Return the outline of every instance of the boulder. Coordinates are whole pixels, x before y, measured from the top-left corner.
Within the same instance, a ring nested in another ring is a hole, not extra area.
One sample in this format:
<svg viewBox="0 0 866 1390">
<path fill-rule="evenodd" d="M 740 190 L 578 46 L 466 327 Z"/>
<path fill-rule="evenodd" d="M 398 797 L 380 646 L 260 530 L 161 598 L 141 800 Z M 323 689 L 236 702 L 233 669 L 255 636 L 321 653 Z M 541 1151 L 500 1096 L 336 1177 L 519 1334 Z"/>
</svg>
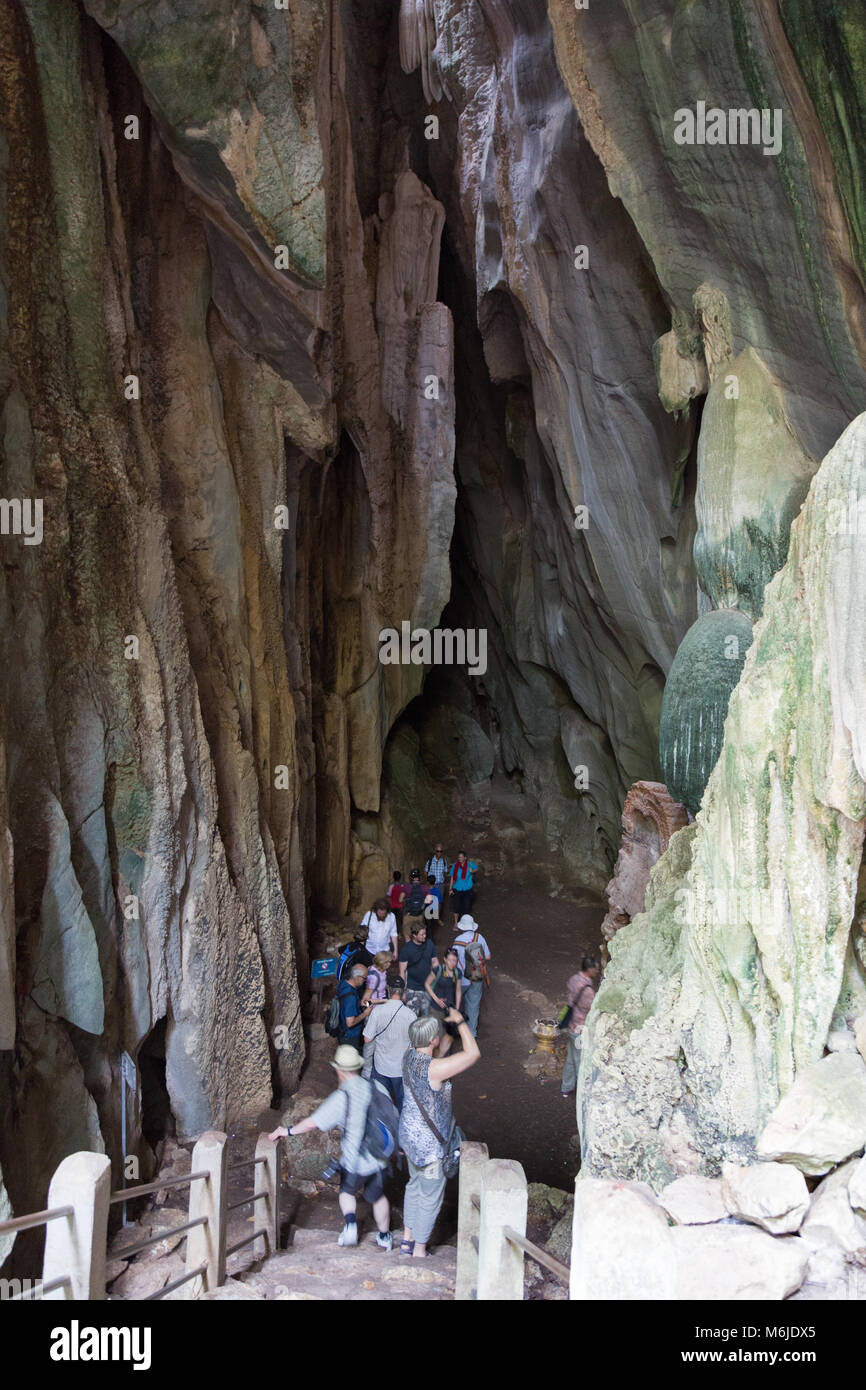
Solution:
<svg viewBox="0 0 866 1390">
<path fill-rule="evenodd" d="M 792 1086 L 774 1110 L 758 1141 L 757 1150 L 759 1157 L 793 1164 L 805 1173 L 819 1176 L 862 1149 L 866 1143 L 866 1065 L 861 1057 L 853 1053 L 841 1052 L 830 1054 L 800 1072 Z"/>
<path fill-rule="evenodd" d="M 848 1197 L 852 1209 L 866 1217 L 866 1155 L 857 1162 L 851 1175 L 848 1187 Z"/>
<path fill-rule="evenodd" d="M 760 1226 L 771 1234 L 781 1235 L 797 1232 L 809 1207 L 809 1194 L 805 1179 L 799 1169 L 781 1163 L 769 1162 L 745 1167 L 727 1161 L 722 1168 L 722 1196 L 728 1212 L 739 1219 Z"/>
<path fill-rule="evenodd" d="M 854 1033 L 857 1049 L 861 1057 L 866 1061 L 866 1013 L 856 1020 L 854 1028 Z"/>
<path fill-rule="evenodd" d="M 850 1253 L 866 1248 L 866 1216 L 860 1215 L 853 1207 L 850 1196 L 850 1182 L 861 1165 L 862 1160 L 852 1160 L 839 1168 L 820 1183 L 813 1193 L 810 1209 L 801 1229 L 802 1238 L 810 1250 L 816 1251 L 827 1247 Z"/>
<path fill-rule="evenodd" d="M 709 1226 L 676 1226 L 670 1232 L 676 1271 L 674 1299 L 703 1301 L 781 1300 L 799 1288 L 805 1278 L 809 1256 L 808 1246 L 797 1236 L 777 1238 L 751 1227 L 734 1224 L 717 1224 Z"/>
<path fill-rule="evenodd" d="M 667 1215 L 660 1206 L 647 1195 L 643 1184 L 589 1178 L 576 1182 L 570 1293 L 571 1299 L 598 1301 L 664 1300 L 676 1297 L 674 1258 Z"/>
<path fill-rule="evenodd" d="M 669 1183 L 660 1193 L 658 1199 L 663 1208 L 677 1225 L 705 1225 L 724 1220 L 728 1214 L 722 1195 L 722 1184 L 720 1180 L 697 1174 L 686 1174 Z"/>
<path fill-rule="evenodd" d="M 847 1029 L 836 1029 L 828 1035 L 826 1046 L 829 1052 L 857 1052 L 857 1044 L 854 1035 Z"/>
</svg>

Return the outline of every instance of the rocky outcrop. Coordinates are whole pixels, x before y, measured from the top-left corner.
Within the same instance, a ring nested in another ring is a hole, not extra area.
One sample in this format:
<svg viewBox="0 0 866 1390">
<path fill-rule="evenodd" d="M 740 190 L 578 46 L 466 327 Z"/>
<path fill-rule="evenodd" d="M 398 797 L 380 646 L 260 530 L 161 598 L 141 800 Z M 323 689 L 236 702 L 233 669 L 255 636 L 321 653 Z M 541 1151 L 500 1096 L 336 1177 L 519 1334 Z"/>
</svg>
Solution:
<svg viewBox="0 0 866 1390">
<path fill-rule="evenodd" d="M 688 814 L 682 805 L 673 800 L 664 784 L 643 781 L 634 784 L 627 794 L 621 820 L 622 838 L 613 876 L 606 888 L 609 907 L 601 927 L 602 935 L 608 942 L 618 930 L 643 910 L 651 869 L 667 849 L 672 834 L 688 824 Z"/>
<path fill-rule="evenodd" d="M 850 948 L 866 816 L 866 713 L 856 672 L 866 657 L 866 623 L 858 596 L 866 579 L 866 553 L 857 535 L 839 535 L 833 522 L 832 499 L 866 497 L 866 415 L 848 428 L 822 464 L 792 531 L 788 562 L 767 588 L 764 611 L 728 710 L 724 742 L 695 824 L 677 833 L 653 872 L 644 914 L 614 936 L 611 963 L 588 1021 L 578 1092 L 583 1162 L 589 1172 L 645 1178 L 660 1186 L 682 1171 L 717 1171 L 723 1159 L 750 1162 L 763 1126 L 782 1096 L 790 1106 L 812 1067 L 841 1070 L 861 1060 L 848 1051 L 820 1060 L 843 989 L 852 997 L 849 975 L 862 972 Z M 829 1108 L 857 1107 L 857 1095 L 846 1085 Z M 765 1144 L 763 1157 L 779 1156 Z"/>
</svg>

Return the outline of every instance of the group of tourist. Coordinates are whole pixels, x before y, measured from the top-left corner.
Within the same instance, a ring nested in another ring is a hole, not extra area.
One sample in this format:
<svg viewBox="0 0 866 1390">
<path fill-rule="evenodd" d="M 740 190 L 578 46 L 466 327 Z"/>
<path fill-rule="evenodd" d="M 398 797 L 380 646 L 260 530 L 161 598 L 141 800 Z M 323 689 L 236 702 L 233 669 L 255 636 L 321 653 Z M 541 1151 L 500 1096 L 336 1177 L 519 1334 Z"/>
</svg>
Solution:
<svg viewBox="0 0 866 1390">
<path fill-rule="evenodd" d="M 446 1168 L 453 1127 L 450 1079 L 472 1066 L 481 1056 L 476 1039 L 481 1002 L 492 952 L 470 910 L 475 897 L 473 877 L 479 867 L 461 852 L 450 867 L 439 844 L 425 865 L 426 884 L 416 868 L 405 884 L 398 869 L 387 897 L 377 899 L 361 921 L 367 939 L 338 985 L 339 1015 L 338 1046 L 333 1063 L 340 1085 L 306 1120 L 273 1130 L 271 1139 L 338 1127 L 342 1134 L 339 1201 L 344 1221 L 338 1244 L 357 1245 L 357 1196 L 363 1194 L 372 1206 L 380 1249 L 392 1250 L 390 1205 L 382 1182 L 387 1160 L 375 1159 L 364 1144 L 366 1118 L 375 1086 L 390 1098 L 398 1114 L 397 1141 L 410 1171 L 403 1202 L 404 1228 L 400 1252 L 423 1258 L 445 1194 Z M 568 1049 L 561 1087 L 564 1098 L 575 1092 L 583 1030 L 600 975 L 599 961 L 588 955 L 568 982 L 568 1005 L 562 1026 L 567 1030 Z M 446 886 L 455 904 L 452 942 L 436 946 L 433 931 L 445 921 L 441 910 Z"/>
<path fill-rule="evenodd" d="M 453 1006 L 445 1010 L 444 1025 L 461 1038 L 462 1050 L 449 1056 L 442 1051 L 443 1023 L 431 1015 L 419 1017 L 402 1003 L 402 980 L 392 982 L 390 1024 L 399 1023 L 386 1042 L 388 1022 L 378 1032 L 377 1062 L 387 1070 L 364 1078 L 364 1059 L 352 1044 L 340 1043 L 332 1063 L 338 1078 L 338 1087 L 309 1117 L 287 1127 L 281 1125 L 271 1133 L 271 1140 L 300 1135 L 313 1129 L 326 1130 L 337 1127 L 341 1132 L 339 1205 L 345 1222 L 337 1242 L 344 1247 L 358 1245 L 357 1199 L 362 1193 L 372 1206 L 379 1248 L 392 1250 L 391 1211 L 383 1180 L 388 1161 L 375 1158 L 363 1142 L 373 1086 L 380 1085 L 391 1094 L 400 1113 L 396 1137 L 410 1173 L 403 1198 L 403 1233 L 400 1252 L 415 1257 L 427 1256 L 429 1239 L 444 1199 L 447 1161 L 453 1142 L 451 1078 L 471 1067 L 482 1054 L 465 1018 Z"/>
</svg>

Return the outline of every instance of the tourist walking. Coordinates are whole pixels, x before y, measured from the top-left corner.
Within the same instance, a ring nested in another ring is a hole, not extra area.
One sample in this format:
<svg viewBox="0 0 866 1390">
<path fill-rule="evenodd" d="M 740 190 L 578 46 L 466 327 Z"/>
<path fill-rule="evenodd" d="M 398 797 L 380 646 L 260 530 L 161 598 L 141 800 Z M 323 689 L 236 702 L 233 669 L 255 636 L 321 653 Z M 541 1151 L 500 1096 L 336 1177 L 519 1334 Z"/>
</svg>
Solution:
<svg viewBox="0 0 866 1390">
<path fill-rule="evenodd" d="M 438 1017 L 443 1024 L 443 1033 L 437 1055 L 441 1057 L 447 1055 L 457 1034 L 456 1024 L 444 1022 L 449 1009 L 461 1012 L 462 989 L 461 984 L 461 974 L 458 954 L 456 948 L 452 946 L 445 953 L 442 961 L 437 968 L 431 971 L 426 981 L 425 988 L 431 1000 L 430 1012 L 432 1016 Z"/>
<path fill-rule="evenodd" d="M 420 1017 L 429 1012 L 430 1001 L 426 991 L 426 980 L 431 970 L 438 966 L 438 959 L 435 946 L 428 936 L 426 923 L 422 920 L 413 930 L 411 940 L 400 949 L 399 958 L 399 972 L 406 985 L 405 1003 Z"/>
<path fill-rule="evenodd" d="M 409 1044 L 409 1027 L 417 1016 L 404 1002 L 405 983 L 400 976 L 389 976 L 387 981 L 388 999 L 383 1005 L 375 1010 L 364 1028 L 365 1058 L 370 1047 L 371 1067 L 371 1078 L 381 1083 L 389 1092 L 398 1110 L 402 1110 L 403 1098 L 402 1061 Z"/>
<path fill-rule="evenodd" d="M 441 844 L 437 844 L 433 853 L 426 862 L 424 871 L 428 878 L 428 883 L 431 879 L 439 888 L 444 890 L 445 881 L 448 874 L 448 863 Z"/>
<path fill-rule="evenodd" d="M 590 956 L 584 956 L 580 970 L 568 980 L 568 998 L 571 1014 L 567 1027 L 568 1041 L 568 1050 L 561 1083 L 562 1094 L 564 1099 L 575 1092 L 582 1045 L 582 1035 L 588 1013 L 596 993 L 595 987 L 600 977 L 600 968 L 597 958 Z"/>
<path fill-rule="evenodd" d="M 340 1008 L 340 1014 L 338 1040 L 340 1044 L 346 1044 L 359 1048 L 363 1027 L 367 1019 L 376 1007 L 372 1001 L 362 1005 L 362 995 L 366 984 L 367 966 L 362 964 L 355 964 L 350 969 L 346 977 L 339 983 L 337 992 Z"/>
<path fill-rule="evenodd" d="M 382 897 L 375 900 L 369 912 L 362 918 L 361 928 L 367 930 L 366 950 L 372 957 L 387 950 L 396 963 L 398 948 L 398 925 L 394 913 L 390 911 L 387 899 Z"/>
<path fill-rule="evenodd" d="M 473 861 L 468 860 L 465 851 L 460 851 L 449 873 L 449 885 L 455 917 L 455 921 L 461 916 L 469 913 L 475 898 L 474 875 L 478 870 L 478 865 Z"/>
<path fill-rule="evenodd" d="M 409 885 L 404 904 L 403 933 L 404 941 L 408 941 L 414 928 L 424 917 L 425 906 L 430 898 L 429 890 L 426 884 L 422 883 L 419 869 L 412 869 L 410 877 Z"/>
<path fill-rule="evenodd" d="M 472 1032 L 476 1036 L 484 986 L 490 984 L 488 968 L 491 957 L 489 946 L 472 915 L 464 914 L 458 923 L 457 934 L 453 943 L 458 955 L 462 977 L 463 1009 Z"/>
<path fill-rule="evenodd" d="M 480 1057 L 478 1046 L 461 1014 L 450 1008 L 445 1019 L 457 1027 L 463 1050 L 445 1057 L 432 1056 L 441 1036 L 441 1020 L 432 1016 L 416 1019 L 409 1027 L 410 1047 L 403 1060 L 404 1102 L 398 1132 L 398 1141 L 406 1156 L 410 1175 L 404 1196 L 403 1209 L 404 1228 L 401 1253 L 421 1258 L 427 1254 L 427 1244 L 443 1201 L 446 1179 L 443 1165 L 453 1128 L 451 1078 L 471 1067 Z"/>
<path fill-rule="evenodd" d="M 371 1205 L 377 1228 L 376 1244 L 386 1252 L 392 1249 L 390 1226 L 390 1205 L 384 1191 L 381 1171 L 387 1164 L 374 1158 L 364 1147 L 364 1131 L 373 1084 L 361 1077 L 362 1059 L 356 1049 L 347 1045 L 340 1045 L 331 1066 L 336 1070 L 339 1085 L 310 1116 L 289 1127 L 279 1126 L 269 1136 L 270 1140 L 301 1135 L 314 1129 L 322 1131 L 338 1128 L 341 1132 L 339 1205 L 344 1218 L 344 1225 L 337 1241 L 342 1246 L 358 1245 L 357 1198 L 362 1193 Z"/>
<path fill-rule="evenodd" d="M 398 929 L 402 929 L 403 913 L 403 905 L 407 891 L 407 887 L 402 881 L 402 871 L 398 869 L 393 872 L 393 879 L 388 892 L 388 904 L 395 917 Z"/>
<path fill-rule="evenodd" d="M 379 1006 L 387 1001 L 387 970 L 393 959 L 389 951 L 383 951 L 376 954 L 371 964 L 367 969 L 365 988 L 361 1000 L 362 1009 L 371 1003 Z M 365 1040 L 363 1048 L 363 1064 L 362 1075 L 370 1079 L 372 1071 L 372 1045 Z M 378 1011 L 378 1007 L 369 1018 L 373 1019 Z"/>
</svg>

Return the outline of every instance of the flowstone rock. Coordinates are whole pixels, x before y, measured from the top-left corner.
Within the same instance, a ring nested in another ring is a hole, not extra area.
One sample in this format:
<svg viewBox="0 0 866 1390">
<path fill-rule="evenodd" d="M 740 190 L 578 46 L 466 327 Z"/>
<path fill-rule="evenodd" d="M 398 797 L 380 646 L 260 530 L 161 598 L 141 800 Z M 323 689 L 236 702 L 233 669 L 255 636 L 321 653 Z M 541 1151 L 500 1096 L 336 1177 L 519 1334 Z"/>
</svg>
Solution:
<svg viewBox="0 0 866 1390">
<path fill-rule="evenodd" d="M 673 833 L 688 824 L 688 814 L 682 805 L 674 801 L 664 784 L 642 781 L 634 784 L 627 794 L 621 820 L 622 838 L 613 876 L 606 889 L 609 907 L 601 928 L 603 937 L 608 940 L 643 909 L 651 869 L 666 850 Z"/>
<path fill-rule="evenodd" d="M 786 559 L 790 527 L 806 495 L 816 464 L 803 450 L 785 414 L 780 389 L 753 348 L 746 348 L 716 372 L 703 409 L 698 446 L 698 478 L 695 502 L 698 525 L 694 553 L 699 582 L 715 608 L 738 609 L 754 621 L 761 615 L 765 587 Z"/>
<path fill-rule="evenodd" d="M 579 1079 L 578 1114 L 585 1172 L 647 1178 L 657 1188 L 686 1170 L 717 1173 L 722 1161 L 754 1162 L 756 1140 L 781 1099 L 817 1061 L 819 1073 L 845 1079 L 846 1095 L 828 1089 L 820 1107 L 843 1106 L 845 1135 L 814 1132 L 815 1153 L 802 1155 L 817 1173 L 855 1150 L 866 1122 L 862 1059 L 847 1052 L 821 1059 L 845 975 L 866 820 L 866 694 L 857 673 L 866 668 L 866 548 L 855 534 L 840 534 L 832 522 L 832 499 L 866 506 L 866 416 L 859 416 L 825 458 L 792 530 L 787 562 L 767 587 L 765 608 L 728 709 L 723 746 L 694 826 L 678 832 L 652 873 L 645 912 L 616 934 L 611 944 L 611 961 L 588 1018 Z M 762 1158 L 796 1157 L 797 1134 L 762 1144 Z"/>
<path fill-rule="evenodd" d="M 745 614 L 729 609 L 703 615 L 690 628 L 678 650 L 668 676 L 663 699 L 659 736 L 659 757 L 665 781 L 672 797 L 683 803 L 694 815 L 698 810 L 711 772 L 717 761 L 721 748 L 730 695 L 739 680 L 752 638 L 752 624 Z"/>
</svg>

